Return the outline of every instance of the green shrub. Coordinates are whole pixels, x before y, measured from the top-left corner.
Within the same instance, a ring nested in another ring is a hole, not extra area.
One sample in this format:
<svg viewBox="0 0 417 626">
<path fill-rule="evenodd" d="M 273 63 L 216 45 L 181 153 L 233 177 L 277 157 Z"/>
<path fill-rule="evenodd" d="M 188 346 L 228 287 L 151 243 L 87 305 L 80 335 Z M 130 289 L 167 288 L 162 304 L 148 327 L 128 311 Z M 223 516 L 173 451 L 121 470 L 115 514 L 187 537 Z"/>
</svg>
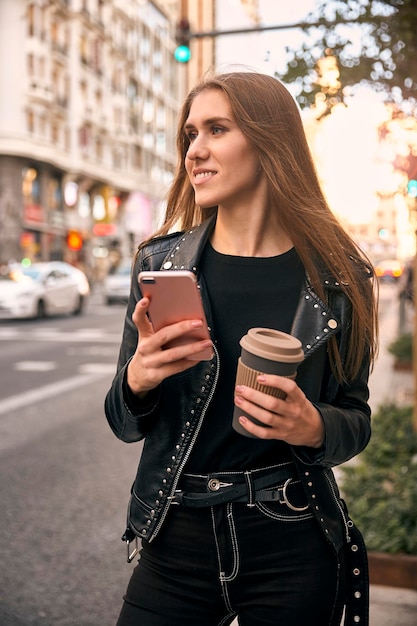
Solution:
<svg viewBox="0 0 417 626">
<path fill-rule="evenodd" d="M 356 463 L 342 466 L 341 491 L 347 503 L 351 517 L 363 534 L 368 550 L 390 553 L 399 553 L 417 555 L 417 434 L 412 427 L 412 407 L 398 407 L 394 405 L 385 405 L 374 415 L 371 440 L 367 447 L 359 456 Z"/>
<path fill-rule="evenodd" d="M 411 362 L 413 354 L 413 337 L 411 333 L 405 333 L 400 335 L 388 346 L 388 350 L 397 360 L 407 362 Z"/>
</svg>

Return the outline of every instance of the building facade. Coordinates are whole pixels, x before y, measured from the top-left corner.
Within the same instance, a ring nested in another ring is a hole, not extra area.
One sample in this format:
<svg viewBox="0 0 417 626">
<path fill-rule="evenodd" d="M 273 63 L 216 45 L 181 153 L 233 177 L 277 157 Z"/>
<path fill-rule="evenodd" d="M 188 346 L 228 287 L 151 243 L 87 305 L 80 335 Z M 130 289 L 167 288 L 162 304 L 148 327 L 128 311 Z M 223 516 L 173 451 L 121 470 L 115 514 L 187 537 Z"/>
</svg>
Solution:
<svg viewBox="0 0 417 626">
<path fill-rule="evenodd" d="M 114 259 L 130 255 L 137 244 L 159 224 L 164 208 L 164 201 L 175 167 L 175 138 L 178 110 L 185 94 L 208 70 L 223 62 L 217 51 L 220 38 L 207 37 L 191 41 L 192 56 L 189 64 L 178 64 L 174 58 L 176 23 L 183 17 L 188 18 L 193 32 L 207 32 L 231 27 L 230 15 L 247 25 L 259 22 L 256 0 L 72 0 L 0 0 L 0 83 L 3 95 L 0 103 L 0 263 L 27 258 L 34 260 L 62 259 L 85 268 L 99 279 L 107 272 Z"/>
<path fill-rule="evenodd" d="M 128 256 L 135 244 L 155 227 L 175 165 L 175 136 L 178 108 L 184 94 L 185 79 L 173 57 L 175 24 L 179 9 L 177 0 L 0 0 L 0 83 L 3 93 L 0 102 L 0 263 L 27 257 L 33 260 L 63 259 L 75 264 L 93 266 L 105 265 L 112 254 Z"/>
</svg>

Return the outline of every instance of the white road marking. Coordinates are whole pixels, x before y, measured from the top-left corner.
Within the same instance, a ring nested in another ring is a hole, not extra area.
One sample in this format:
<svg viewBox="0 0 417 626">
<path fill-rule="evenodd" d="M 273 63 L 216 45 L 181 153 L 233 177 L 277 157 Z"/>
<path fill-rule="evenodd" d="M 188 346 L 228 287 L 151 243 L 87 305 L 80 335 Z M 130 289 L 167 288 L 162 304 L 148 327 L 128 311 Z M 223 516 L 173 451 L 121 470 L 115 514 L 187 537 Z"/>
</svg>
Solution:
<svg viewBox="0 0 417 626">
<path fill-rule="evenodd" d="M 86 328 L 84 329 L 78 329 L 74 331 L 74 335 L 75 334 L 80 337 L 95 338 L 101 338 L 105 332 L 103 329 L 98 328 L 94 329 L 90 328 Z"/>
<path fill-rule="evenodd" d="M 85 373 L 60 381 L 53 383 L 28 391 L 15 395 L 0 401 L 0 414 L 3 414 L 46 399 L 68 391 L 83 385 L 88 384 L 96 380 L 108 375 L 108 371 L 104 372 Z"/>
<path fill-rule="evenodd" d="M 56 362 L 48 361 L 21 361 L 14 364 L 14 369 L 18 371 L 42 371 L 44 372 L 54 370 L 57 366 Z"/>
<path fill-rule="evenodd" d="M 15 328 L 0 328 L 0 339 L 14 339 L 19 336 L 19 330 Z"/>
<path fill-rule="evenodd" d="M 79 366 L 79 372 L 85 374 L 115 374 L 116 372 L 116 365 L 109 363 L 86 363 Z"/>
<path fill-rule="evenodd" d="M 76 356 L 87 355 L 91 358 L 110 357 L 116 363 L 117 353 L 112 345 L 100 345 L 94 344 L 96 345 L 76 346 L 67 346 L 65 349 L 65 354 L 69 356 Z"/>
<path fill-rule="evenodd" d="M 61 330 L 57 327 L 44 327 L 40 328 L 36 328 L 31 331 L 33 334 L 38 336 L 43 335 L 55 335 L 61 332 Z"/>
<path fill-rule="evenodd" d="M 72 332 L 64 332 L 52 329 L 44 329 L 30 332 L 23 335 L 17 331 L 5 332 L 0 332 L 0 340 L 15 340 L 20 338 L 25 341 L 49 341 L 67 343 L 78 343 L 92 341 L 97 341 L 105 343 L 116 343 L 120 344 L 121 340 L 121 333 L 107 333 L 103 330 L 99 330 L 93 329 L 85 329 Z"/>
</svg>

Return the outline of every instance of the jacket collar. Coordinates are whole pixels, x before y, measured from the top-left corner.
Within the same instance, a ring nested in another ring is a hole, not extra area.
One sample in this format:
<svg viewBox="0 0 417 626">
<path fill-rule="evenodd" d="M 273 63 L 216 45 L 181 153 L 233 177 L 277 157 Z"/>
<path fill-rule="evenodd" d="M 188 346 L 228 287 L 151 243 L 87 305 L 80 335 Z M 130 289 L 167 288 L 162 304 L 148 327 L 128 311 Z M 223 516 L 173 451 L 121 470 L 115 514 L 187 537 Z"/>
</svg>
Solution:
<svg viewBox="0 0 417 626">
<path fill-rule="evenodd" d="M 215 225 L 216 217 L 215 215 L 199 225 L 183 233 L 180 238 L 176 240 L 175 244 L 166 256 L 161 266 L 162 270 L 173 270 L 186 269 L 197 273 L 200 258 L 204 247 Z"/>
</svg>

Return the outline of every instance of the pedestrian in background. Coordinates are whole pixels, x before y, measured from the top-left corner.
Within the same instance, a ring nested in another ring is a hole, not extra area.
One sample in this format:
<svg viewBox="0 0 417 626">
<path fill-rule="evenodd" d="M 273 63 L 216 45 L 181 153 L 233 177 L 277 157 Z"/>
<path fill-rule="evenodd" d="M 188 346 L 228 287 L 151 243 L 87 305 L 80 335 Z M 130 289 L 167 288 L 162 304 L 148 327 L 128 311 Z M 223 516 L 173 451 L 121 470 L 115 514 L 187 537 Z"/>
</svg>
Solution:
<svg viewBox="0 0 417 626">
<path fill-rule="evenodd" d="M 405 265 L 402 273 L 398 281 L 399 312 L 398 325 L 398 332 L 400 335 L 406 333 L 410 327 L 409 313 L 413 315 L 414 309 L 414 260 L 410 259 Z"/>
<path fill-rule="evenodd" d="M 140 560 L 133 571 L 117 626 L 212 626 L 231 623 L 237 615 L 241 626 L 328 626 L 340 624 L 346 604 L 346 624 L 367 624 L 367 576 L 365 548 L 340 496 L 331 468 L 354 457 L 367 445 L 370 435 L 370 409 L 368 403 L 368 373 L 376 352 L 376 303 L 373 293 L 373 272 L 367 259 L 329 210 L 319 184 L 297 106 L 286 88 L 276 78 L 250 71 L 209 75 L 187 96 L 180 116 L 177 139 L 179 162 L 169 195 L 164 226 L 137 252 L 117 371 L 105 402 L 106 417 L 115 435 L 126 442 L 145 441 L 129 505 L 125 541 L 141 540 Z M 149 300 L 141 295 L 137 279 L 140 270 L 187 269 L 196 273 L 212 337 L 213 359 L 197 362 L 188 359 L 211 343 L 204 340 L 166 350 L 163 345 L 201 325 L 199 320 L 178 322 L 155 332 L 147 316 Z M 269 374 L 259 380 L 286 393 L 283 400 L 244 386 L 235 387 L 236 366 L 240 353 L 239 339 L 251 328 L 260 326 L 290 333 L 301 341 L 305 356 L 295 379 Z M 240 424 L 252 437 L 242 436 L 231 427 L 234 404 L 242 410 Z M 255 416 L 260 425 L 243 416 Z"/>
</svg>

